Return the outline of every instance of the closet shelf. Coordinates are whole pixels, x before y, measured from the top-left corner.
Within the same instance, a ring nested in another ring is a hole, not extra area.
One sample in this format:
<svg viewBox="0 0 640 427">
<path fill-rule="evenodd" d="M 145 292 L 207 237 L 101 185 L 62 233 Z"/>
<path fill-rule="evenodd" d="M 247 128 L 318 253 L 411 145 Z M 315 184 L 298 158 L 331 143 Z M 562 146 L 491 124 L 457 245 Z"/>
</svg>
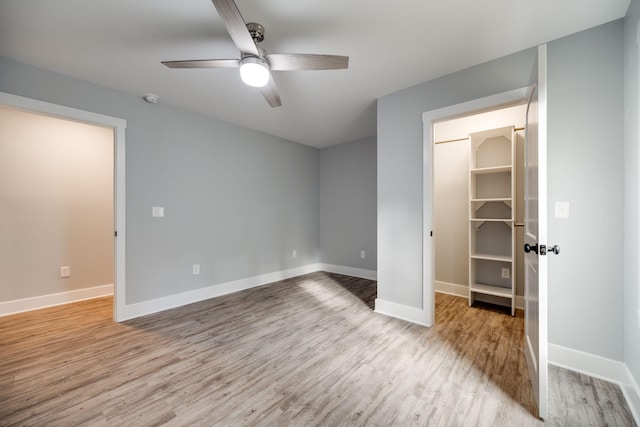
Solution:
<svg viewBox="0 0 640 427">
<path fill-rule="evenodd" d="M 504 223 L 507 227 L 512 228 L 514 227 L 514 220 L 511 218 L 498 219 L 494 218 L 469 218 L 469 221 L 472 227 L 475 231 L 479 230 L 484 224 L 489 223 Z"/>
<path fill-rule="evenodd" d="M 505 198 L 474 198 L 469 200 L 472 202 L 482 203 L 493 202 L 503 202 L 507 203 L 507 202 L 511 203 L 512 202 L 512 198 L 508 197 L 503 197 Z"/>
<path fill-rule="evenodd" d="M 489 295 L 512 299 L 513 297 L 512 289 L 489 285 L 476 283 L 473 283 L 470 287 L 470 291 L 472 292 Z"/>
<path fill-rule="evenodd" d="M 496 166 L 470 169 L 469 172 L 476 175 L 487 174 L 498 173 L 511 172 L 513 166 L 509 165 L 505 165 L 503 166 Z"/>
<path fill-rule="evenodd" d="M 508 263 L 512 262 L 513 258 L 510 256 L 492 254 L 480 253 L 474 253 L 470 255 L 470 258 L 474 259 L 494 261 L 500 262 L 504 262 Z"/>
</svg>

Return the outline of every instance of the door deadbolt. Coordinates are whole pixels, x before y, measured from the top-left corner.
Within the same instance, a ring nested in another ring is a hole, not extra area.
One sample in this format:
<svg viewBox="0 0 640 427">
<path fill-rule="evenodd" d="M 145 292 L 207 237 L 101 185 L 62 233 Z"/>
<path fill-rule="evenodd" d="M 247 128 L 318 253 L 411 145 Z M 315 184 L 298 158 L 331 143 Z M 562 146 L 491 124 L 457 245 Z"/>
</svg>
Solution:
<svg viewBox="0 0 640 427">
<path fill-rule="evenodd" d="M 556 253 L 554 254 L 558 255 L 560 251 L 560 249 L 558 245 L 554 245 L 554 246 L 548 248 L 548 252 L 552 253 Z"/>
<path fill-rule="evenodd" d="M 531 245 L 527 243 L 524 245 L 524 249 L 525 253 L 533 252 L 541 255 L 545 255 L 549 252 L 558 255 L 560 251 L 559 245 L 555 245 L 547 248 L 547 246 L 543 245 L 539 245 L 537 244 Z"/>
</svg>

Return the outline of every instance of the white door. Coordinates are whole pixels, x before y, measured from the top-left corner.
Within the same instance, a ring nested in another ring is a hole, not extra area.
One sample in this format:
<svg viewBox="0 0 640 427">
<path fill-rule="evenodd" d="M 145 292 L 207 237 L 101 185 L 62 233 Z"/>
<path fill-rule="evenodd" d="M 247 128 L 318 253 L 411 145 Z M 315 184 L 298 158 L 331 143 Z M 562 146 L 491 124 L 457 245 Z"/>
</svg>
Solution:
<svg viewBox="0 0 640 427">
<path fill-rule="evenodd" d="M 547 392 L 548 382 L 547 353 L 547 269 L 546 244 L 547 235 L 546 170 L 546 44 L 538 48 L 537 60 L 533 70 L 531 91 L 527 108 L 525 135 L 525 246 L 524 266 L 525 270 L 525 354 L 538 411 L 539 418 L 547 419 Z"/>
</svg>

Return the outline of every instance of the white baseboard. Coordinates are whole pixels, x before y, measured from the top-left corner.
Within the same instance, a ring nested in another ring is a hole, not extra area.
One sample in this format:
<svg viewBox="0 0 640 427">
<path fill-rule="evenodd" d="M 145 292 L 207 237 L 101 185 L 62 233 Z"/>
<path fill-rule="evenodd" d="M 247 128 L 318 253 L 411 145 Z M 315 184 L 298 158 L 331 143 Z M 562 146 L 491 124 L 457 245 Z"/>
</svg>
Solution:
<svg viewBox="0 0 640 427">
<path fill-rule="evenodd" d="M 548 344 L 548 354 L 549 364 L 574 371 L 617 384 L 620 386 L 629 405 L 635 419 L 636 424 L 640 425 L 640 388 L 626 365 L 622 362 L 595 355 L 553 344 Z"/>
<path fill-rule="evenodd" d="M 468 298 L 468 287 L 464 285 L 457 284 L 439 281 L 434 281 L 434 288 L 435 292 L 456 296 L 466 298 Z M 524 310 L 524 296 L 515 295 L 515 307 L 518 309 Z M 496 301 L 489 298 L 485 302 L 495 303 Z"/>
<path fill-rule="evenodd" d="M 182 293 L 134 304 L 130 304 L 118 309 L 116 320 L 122 321 L 208 299 L 293 277 L 318 271 L 325 271 L 373 280 L 378 277 L 375 271 L 328 264 L 315 263 L 300 267 L 266 274 L 198 289 Z M 113 284 L 101 286 L 4 302 L 0 302 L 0 316 L 4 316 L 34 310 L 106 296 L 115 294 Z"/>
<path fill-rule="evenodd" d="M 622 391 L 634 417 L 636 424 L 640 426 L 640 387 L 638 383 L 633 376 L 625 364 L 625 369 L 627 381 L 626 383 L 621 384 Z"/>
<path fill-rule="evenodd" d="M 310 264 L 308 265 L 287 270 L 279 271 L 211 286 L 155 299 L 132 304 L 128 304 L 122 308 L 118 307 L 118 312 L 116 315 L 116 321 L 120 322 L 138 317 L 170 309 L 224 295 L 286 279 L 301 275 L 310 273 L 321 270 L 321 264 Z"/>
<path fill-rule="evenodd" d="M 431 327 L 432 325 L 430 320 L 423 309 L 404 305 L 376 298 L 375 303 L 375 312 L 392 317 L 418 324 L 424 326 Z"/>
<path fill-rule="evenodd" d="M 469 294 L 468 287 L 465 285 L 456 284 L 447 282 L 438 281 L 434 281 L 434 288 L 435 292 L 466 298 L 468 298 Z"/>
<path fill-rule="evenodd" d="M 101 297 L 106 296 L 113 295 L 113 284 L 99 286 L 58 293 L 39 296 L 4 302 L 0 302 L 0 316 L 4 316 L 34 310 L 60 305 Z"/>
<path fill-rule="evenodd" d="M 346 275 L 356 277 L 372 280 L 377 280 L 377 271 L 336 265 L 328 264 L 321 264 L 321 270 L 327 272 Z"/>
</svg>

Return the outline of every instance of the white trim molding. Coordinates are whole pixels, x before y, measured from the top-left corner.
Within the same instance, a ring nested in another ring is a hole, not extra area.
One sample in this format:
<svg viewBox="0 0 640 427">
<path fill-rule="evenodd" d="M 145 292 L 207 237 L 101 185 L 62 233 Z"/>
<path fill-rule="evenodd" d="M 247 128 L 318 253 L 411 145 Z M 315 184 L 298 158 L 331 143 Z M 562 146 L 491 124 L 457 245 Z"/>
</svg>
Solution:
<svg viewBox="0 0 640 427">
<path fill-rule="evenodd" d="M 434 288 L 435 292 L 465 298 L 469 298 L 469 291 L 467 286 L 458 284 L 440 281 L 435 280 L 434 283 Z"/>
<path fill-rule="evenodd" d="M 377 271 L 337 265 L 327 264 L 321 264 L 321 270 L 326 272 L 340 274 L 345 275 L 372 280 L 377 280 Z"/>
<path fill-rule="evenodd" d="M 304 266 L 265 274 L 229 282 L 218 284 L 181 293 L 166 296 L 155 299 L 132 304 L 125 305 L 120 313 L 118 321 L 123 321 L 201 301 L 264 285 L 278 281 L 322 270 L 321 269 L 321 264 L 309 264 Z"/>
<path fill-rule="evenodd" d="M 421 325 L 431 328 L 432 324 L 430 321 L 429 313 L 423 309 L 404 305 L 376 298 L 375 303 L 375 312 L 381 314 Z"/>
<path fill-rule="evenodd" d="M 105 285 L 46 295 L 39 296 L 15 300 L 3 302 L 0 302 L 0 316 L 4 316 L 61 305 L 96 298 L 113 295 L 114 285 L 112 284 Z"/>
<path fill-rule="evenodd" d="M 548 346 L 548 358 L 549 364 L 577 372 L 610 382 L 614 383 L 620 386 L 637 424 L 640 425 L 640 388 L 625 363 L 561 346 L 549 343 Z"/>
<path fill-rule="evenodd" d="M 638 383 L 635 379 L 626 365 L 624 366 L 626 381 L 620 385 L 622 389 L 623 393 L 632 413 L 634 418 L 637 425 L 640 425 L 640 387 Z"/>
<path fill-rule="evenodd" d="M 300 267 L 279 271 L 206 287 L 132 304 L 121 302 L 116 321 L 120 322 L 216 297 L 264 285 L 278 281 L 314 272 L 323 271 L 372 280 L 376 280 L 376 271 L 336 265 L 314 263 Z M 0 302 L 0 316 L 13 314 L 105 296 L 114 295 L 114 284 L 97 287 L 6 302 Z"/>
</svg>

